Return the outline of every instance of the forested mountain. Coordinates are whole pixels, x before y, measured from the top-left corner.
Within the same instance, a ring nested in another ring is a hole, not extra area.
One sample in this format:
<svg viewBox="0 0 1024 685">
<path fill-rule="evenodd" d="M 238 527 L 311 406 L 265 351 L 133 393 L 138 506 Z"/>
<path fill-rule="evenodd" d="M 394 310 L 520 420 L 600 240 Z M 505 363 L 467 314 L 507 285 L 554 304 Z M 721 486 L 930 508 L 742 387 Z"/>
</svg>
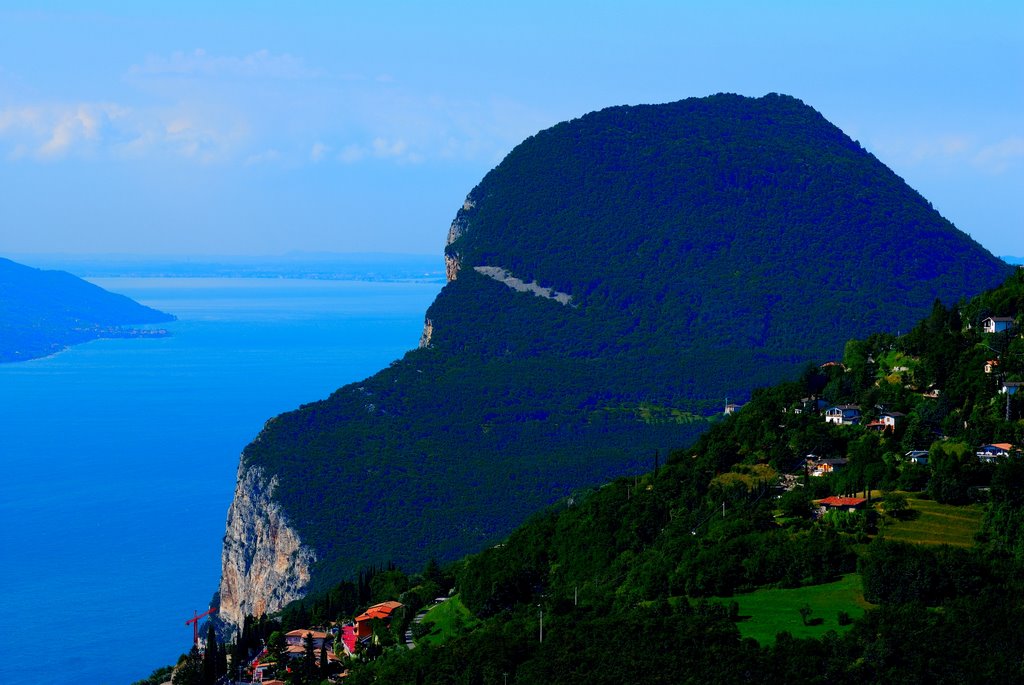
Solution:
<svg viewBox="0 0 1024 685">
<path fill-rule="evenodd" d="M 692 448 L 674 452 L 663 466 L 636 478 L 623 478 L 535 516 L 503 542 L 452 566 L 458 598 L 472 614 L 440 646 L 422 642 L 416 650 L 393 648 L 372 664 L 355 664 L 350 683 L 486 683 L 575 683 L 1017 683 L 1024 677 L 1024 636 L 1018 628 L 1024 617 L 1024 398 L 1004 391 L 1024 382 L 1024 269 L 998 289 L 949 308 L 936 304 L 928 317 L 904 336 L 879 333 L 847 344 L 841 364 L 809 365 L 797 379 L 756 391 L 750 403 L 706 432 Z M 774 605 L 766 612 L 777 626 L 787 625 L 788 615 L 830 623 L 817 639 L 798 639 L 781 628 L 758 640 L 743 638 L 745 592 L 763 596 L 765 588 L 807 588 L 853 573 L 862 603 L 827 600 L 841 611 L 824 616 L 820 606 Z M 811 499 L 859 493 L 881 487 L 885 496 L 854 511 L 816 512 Z M 864 420 L 855 425 L 832 425 L 808 398 L 861 407 Z M 804 459 L 811 448 L 820 456 L 847 460 L 845 467 L 825 477 L 804 476 Z M 969 512 L 983 512 L 975 538 L 957 539 L 952 531 Z M 930 523 L 918 525 L 906 491 L 942 514 Z M 420 577 L 392 584 L 396 589 L 431 584 L 439 575 L 429 569 Z M 1004 318 L 1005 330 L 985 332 L 988 317 Z M 883 415 L 898 419 L 888 429 L 868 420 Z M 988 446 L 1006 448 L 999 457 L 985 457 Z M 542 642 L 538 630 L 541 610 L 545 628 Z M 415 602 L 415 588 L 400 596 Z M 294 606 L 284 621 L 303 612 Z M 899 535 L 912 527 L 920 536 Z"/>
<path fill-rule="evenodd" d="M 918 193 L 809 106 L 789 97 L 719 95 L 664 105 L 610 108 L 542 131 L 515 148 L 468 196 L 450 228 L 446 257 L 449 282 L 428 311 L 422 346 L 371 378 L 342 388 L 329 398 L 275 418 L 243 454 L 225 544 L 221 616 L 234 622 L 351 575 L 360 567 L 390 561 L 415 569 L 431 556 L 447 561 L 499 539 L 534 511 L 583 487 L 651 467 L 654 452 L 689 445 L 725 403 L 798 372 L 807 359 L 839 358 L 848 339 L 880 330 L 907 330 L 940 299 L 948 304 L 997 284 L 1011 270 L 940 216 Z"/>
<path fill-rule="evenodd" d="M 0 257 L 0 362 L 20 361 L 49 355 L 71 345 L 103 337 L 117 337 L 129 334 L 122 327 L 128 324 L 144 324 L 171 321 L 174 317 L 142 305 L 122 295 L 111 293 L 66 272 L 38 270 Z"/>
</svg>

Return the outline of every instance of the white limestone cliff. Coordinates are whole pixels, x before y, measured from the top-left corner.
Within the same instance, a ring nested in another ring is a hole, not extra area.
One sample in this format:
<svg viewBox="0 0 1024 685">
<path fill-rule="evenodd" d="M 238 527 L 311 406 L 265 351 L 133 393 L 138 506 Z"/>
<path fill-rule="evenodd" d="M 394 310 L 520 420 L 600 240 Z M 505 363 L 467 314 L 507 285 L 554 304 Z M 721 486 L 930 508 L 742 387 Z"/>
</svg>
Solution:
<svg viewBox="0 0 1024 685">
<path fill-rule="evenodd" d="M 260 467 L 246 467 L 240 463 L 234 499 L 229 509 L 222 554 L 222 572 L 219 592 L 220 600 L 219 618 L 230 628 L 239 628 L 246 615 L 259 616 L 279 610 L 288 603 L 303 596 L 309 583 L 311 567 L 315 560 L 315 552 L 303 545 L 295 530 L 291 527 L 281 506 L 272 498 L 278 482 L 276 476 L 268 479 Z"/>
</svg>

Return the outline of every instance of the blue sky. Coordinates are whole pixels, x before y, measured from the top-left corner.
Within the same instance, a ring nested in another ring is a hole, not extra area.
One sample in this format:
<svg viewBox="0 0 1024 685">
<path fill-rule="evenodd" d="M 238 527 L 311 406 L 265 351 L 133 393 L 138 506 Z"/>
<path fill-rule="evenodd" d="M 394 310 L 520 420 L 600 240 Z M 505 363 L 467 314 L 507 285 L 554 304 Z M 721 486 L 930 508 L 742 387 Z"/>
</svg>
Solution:
<svg viewBox="0 0 1024 685">
<path fill-rule="evenodd" d="M 447 227 L 468 190 L 520 140 L 544 127 L 609 105 L 663 102 L 720 92 L 793 94 L 817 109 L 922 192 L 940 212 L 996 254 L 1024 255 L 1024 57 L 1024 2 L 563 2 L 310 3 L 84 2 L 21 3 L 4 2 L 0 15 L 0 255 L 48 252 L 162 254 L 276 254 L 294 251 L 441 253 Z"/>
</svg>

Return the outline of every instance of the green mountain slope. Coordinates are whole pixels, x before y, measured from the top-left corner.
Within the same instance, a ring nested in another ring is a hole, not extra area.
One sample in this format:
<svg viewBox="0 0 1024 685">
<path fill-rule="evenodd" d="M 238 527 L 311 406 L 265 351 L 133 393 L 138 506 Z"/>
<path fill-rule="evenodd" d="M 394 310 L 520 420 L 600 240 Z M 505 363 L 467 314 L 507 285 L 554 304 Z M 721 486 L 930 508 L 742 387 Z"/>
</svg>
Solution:
<svg viewBox="0 0 1024 685">
<path fill-rule="evenodd" d="M 877 683 L 1012 683 L 1021 679 L 1024 544 L 1024 398 L 999 391 L 1024 379 L 1024 270 L 997 289 L 950 308 L 938 306 L 905 336 L 879 333 L 847 345 L 842 365 L 809 366 L 799 379 L 759 390 L 745 407 L 704 434 L 693 448 L 674 453 L 664 467 L 634 479 L 618 479 L 569 504 L 538 514 L 501 543 L 454 564 L 459 601 L 471 612 L 441 647 L 424 639 L 416 650 L 396 648 L 350 674 L 351 683 L 486 682 L 502 672 L 510 683 L 644 682 Z M 866 417 L 860 425 L 830 425 L 821 413 L 805 410 L 807 395 L 820 394 L 833 403 L 859 403 Z M 879 488 L 887 495 L 855 512 L 814 513 L 811 500 Z M 803 477 L 801 463 L 811 445 L 819 455 L 849 460 L 845 467 L 826 477 Z M 760 644 L 743 640 L 749 610 L 762 604 Z M 418 582 L 426 586 L 439 575 L 428 568 L 422 577 L 392 584 L 414 602 Z M 1012 444 L 1009 453 L 989 461 L 975 455 L 987 443 Z M 982 322 L 992 315 L 1012 320 L 1012 329 L 986 334 Z M 880 429 L 866 420 L 886 413 L 898 419 L 893 429 Z M 931 515 L 927 536 L 901 535 L 904 530 L 921 530 L 920 509 Z M 923 467 L 904 456 L 912 449 L 921 449 L 930 461 Z M 293 617 L 310 615 L 295 606 L 281 617 L 287 630 Z M 975 499 L 985 503 L 979 536 L 979 506 L 960 506 Z M 908 503 L 900 489 L 926 490 Z M 783 493 L 783 473 L 800 473 Z M 792 626 L 819 639 L 794 639 Z M 542 610 L 545 639 L 538 638 Z M 396 598 L 381 592 L 375 601 Z"/>
<path fill-rule="evenodd" d="M 98 338 L 126 335 L 121 327 L 127 324 L 144 324 L 171 321 L 174 317 L 137 303 L 125 296 L 112 293 L 63 271 L 47 271 L 31 268 L 0 257 L 0 362 L 19 361 L 49 355 L 71 345 Z"/>
<path fill-rule="evenodd" d="M 1000 282 L 1010 269 L 947 222 L 898 177 L 803 102 L 776 94 L 758 99 L 721 95 L 664 105 L 607 109 L 551 128 L 523 142 L 471 192 L 452 225 L 446 256 L 451 280 L 428 311 L 424 346 L 366 381 L 346 386 L 327 399 L 273 419 L 242 455 L 242 472 L 258 469 L 274 479 L 273 498 L 316 561 L 305 589 L 326 586 L 373 562 L 418 568 L 428 558 L 451 559 L 499 539 L 532 512 L 580 488 L 650 467 L 655 452 L 688 444 L 707 426 L 699 417 L 719 413 L 724 399 L 745 399 L 753 389 L 791 375 L 809 358 L 838 358 L 847 339 L 877 330 L 908 330 L 939 298 L 950 303 Z M 246 573 L 261 551 L 254 549 L 231 562 Z M 227 551 L 255 544 L 241 536 Z"/>
</svg>

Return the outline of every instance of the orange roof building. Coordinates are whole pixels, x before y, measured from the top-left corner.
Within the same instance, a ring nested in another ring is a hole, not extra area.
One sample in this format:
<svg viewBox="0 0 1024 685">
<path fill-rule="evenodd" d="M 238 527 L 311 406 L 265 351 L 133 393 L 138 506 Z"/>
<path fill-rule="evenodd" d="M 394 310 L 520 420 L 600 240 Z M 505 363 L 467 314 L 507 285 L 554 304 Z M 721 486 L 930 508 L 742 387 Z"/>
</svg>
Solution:
<svg viewBox="0 0 1024 685">
<path fill-rule="evenodd" d="M 864 498 L 832 496 L 819 500 L 819 504 L 830 509 L 844 509 L 850 511 L 858 509 L 864 505 L 868 501 Z"/>
<path fill-rule="evenodd" d="M 370 606 L 366 611 L 355 618 L 356 630 L 356 636 L 358 640 L 372 635 L 371 621 L 374 619 L 388 620 L 396 609 L 403 608 L 402 604 L 396 601 L 387 601 Z"/>
</svg>

